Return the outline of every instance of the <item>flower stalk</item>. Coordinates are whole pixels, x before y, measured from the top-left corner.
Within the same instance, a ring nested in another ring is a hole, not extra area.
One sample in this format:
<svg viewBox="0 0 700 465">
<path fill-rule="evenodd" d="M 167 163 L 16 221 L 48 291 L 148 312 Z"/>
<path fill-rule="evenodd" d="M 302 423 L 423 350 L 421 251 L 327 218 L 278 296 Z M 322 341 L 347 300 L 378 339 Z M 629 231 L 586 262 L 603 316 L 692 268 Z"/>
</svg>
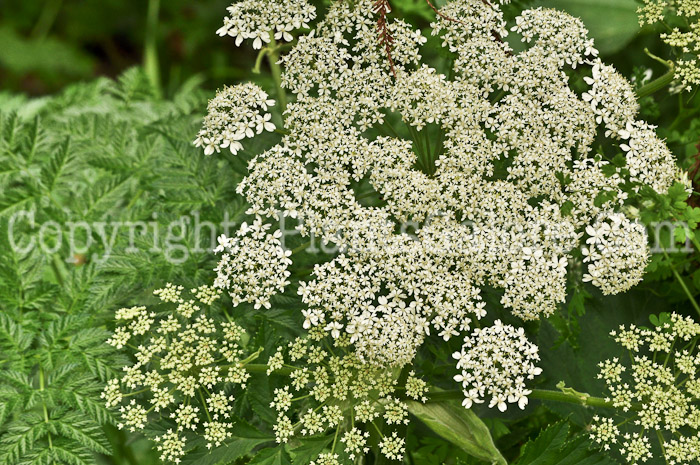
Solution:
<svg viewBox="0 0 700 465">
<path fill-rule="evenodd" d="M 280 57 L 280 50 L 277 44 L 273 33 L 270 33 L 270 44 L 267 56 L 277 91 L 279 104 L 281 113 L 284 114 L 287 106 L 287 96 L 282 84 L 282 72 L 281 67 L 278 62 Z"/>
<path fill-rule="evenodd" d="M 614 408 L 611 403 L 602 398 L 585 395 L 576 394 L 572 392 L 565 392 L 553 390 L 537 389 L 533 389 L 531 394 L 528 395 L 529 398 L 541 400 L 545 401 L 562 402 L 591 407 L 610 408 Z M 440 402 L 446 400 L 460 400 L 464 398 L 464 393 L 460 390 L 447 390 L 449 391 L 432 392 L 428 394 L 428 402 Z"/>
<path fill-rule="evenodd" d="M 673 61 L 669 60 L 664 60 L 661 58 L 652 54 L 648 49 L 645 49 L 645 53 L 653 59 L 666 66 L 668 70 L 665 74 L 641 87 L 637 92 L 638 99 L 641 99 L 651 95 L 668 86 L 675 78 L 675 65 Z"/>
<path fill-rule="evenodd" d="M 144 51 L 144 66 L 145 72 L 154 90 L 156 96 L 161 97 L 161 82 L 157 46 L 157 34 L 158 20 L 160 5 L 160 0 L 148 0 L 146 24 L 146 33 Z"/>
</svg>

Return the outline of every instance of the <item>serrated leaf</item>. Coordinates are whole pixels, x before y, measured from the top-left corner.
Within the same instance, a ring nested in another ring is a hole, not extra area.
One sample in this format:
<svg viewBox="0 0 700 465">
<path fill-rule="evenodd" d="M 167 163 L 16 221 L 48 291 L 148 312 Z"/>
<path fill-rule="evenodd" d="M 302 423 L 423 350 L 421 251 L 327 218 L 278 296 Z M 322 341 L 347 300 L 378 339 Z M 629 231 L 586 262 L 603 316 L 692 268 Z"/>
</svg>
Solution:
<svg viewBox="0 0 700 465">
<path fill-rule="evenodd" d="M 580 434 L 568 441 L 569 427 L 567 422 L 562 421 L 551 425 L 539 434 L 536 439 L 527 443 L 523 448 L 520 457 L 513 465 L 613 465 L 617 463 L 603 453 L 588 449 L 588 440 L 584 435 Z"/>
<path fill-rule="evenodd" d="M 286 450 L 286 446 L 283 444 L 274 448 L 270 448 L 264 449 L 258 452 L 249 463 L 249 465 L 290 465 L 292 462 Z"/>
<path fill-rule="evenodd" d="M 235 417 L 231 420 L 234 424 L 232 431 L 232 438 L 226 441 L 226 443 L 220 447 L 210 450 L 203 446 L 192 453 L 187 455 L 183 463 L 192 463 L 198 465 L 215 465 L 221 463 L 229 463 L 234 461 L 249 454 L 256 446 L 273 441 L 275 438 L 263 432 L 241 419 Z"/>
<path fill-rule="evenodd" d="M 106 444 L 106 440 L 96 434 L 96 428 L 88 428 L 83 422 L 77 423 L 81 427 L 76 427 L 71 422 L 63 420 L 65 421 L 54 421 L 52 422 L 57 431 L 65 437 L 70 438 L 82 445 L 89 450 L 104 454 L 109 454 L 110 452 Z"/>
<path fill-rule="evenodd" d="M 301 445 L 291 449 L 292 463 L 295 465 L 305 465 L 316 459 L 327 447 L 333 440 L 333 436 L 327 436 L 308 438 L 301 438 Z"/>
<path fill-rule="evenodd" d="M 107 453 L 104 430 L 99 426 L 115 421 L 100 396 L 102 381 L 113 376 L 125 361 L 103 342 L 107 336 L 103 325 L 117 306 L 140 298 L 141 289 L 184 277 L 202 282 L 201 276 L 209 282 L 214 266 L 209 252 L 193 254 L 185 264 L 168 263 L 161 250 L 151 251 L 166 238 L 172 219 L 200 211 L 202 223 L 220 224 L 223 212 L 238 208 L 245 211 L 245 202 L 233 200 L 238 176 L 232 176 L 221 159 L 203 157 L 191 144 L 193 118 L 181 112 L 195 109 L 192 95 L 181 95 L 178 104 L 154 97 L 150 83 L 138 68 L 125 73 L 117 84 L 105 79 L 72 86 L 60 95 L 27 102 L 18 114 L 7 114 L 8 107 L 0 108 L 0 248 L 0 371 L 0 463 L 42 464 L 95 463 L 95 453 Z M 244 455 L 273 438 L 241 423 L 235 427 L 240 435 L 215 453 Z M 38 238 L 38 227 L 50 221 L 60 226 L 43 237 L 44 241 L 62 236 L 62 247 L 52 255 L 41 250 L 18 252 L 7 232 L 12 231 L 22 247 Z M 197 190 L 197 198 L 178 209 L 154 185 L 163 170 L 174 193 L 186 183 Z M 85 254 L 70 250 L 71 225 L 90 220 L 91 233 L 77 226 L 77 247 L 90 238 L 94 241 Z M 142 234 L 116 229 L 110 224 L 134 224 L 148 221 L 158 225 Z M 9 217 L 20 210 L 31 211 L 32 217 L 21 218 L 11 229 Z M 179 154 L 175 157 L 166 139 L 177 138 Z M 156 122 L 164 129 L 160 134 L 147 128 Z M 187 248 L 199 246 L 186 236 Z M 205 236 L 201 245 L 211 248 Z M 107 225 L 101 234 L 97 224 Z M 128 252 L 133 243 L 137 253 Z"/>
</svg>

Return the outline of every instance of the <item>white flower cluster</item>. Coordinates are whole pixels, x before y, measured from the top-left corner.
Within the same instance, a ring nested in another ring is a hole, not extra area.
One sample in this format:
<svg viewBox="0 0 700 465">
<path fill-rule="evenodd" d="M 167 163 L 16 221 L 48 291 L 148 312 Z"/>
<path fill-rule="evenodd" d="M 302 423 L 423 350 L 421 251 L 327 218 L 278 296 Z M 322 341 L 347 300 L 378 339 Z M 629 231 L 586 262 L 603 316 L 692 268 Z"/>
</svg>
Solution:
<svg viewBox="0 0 700 465">
<path fill-rule="evenodd" d="M 631 85 L 613 67 L 602 64 L 582 22 L 565 13 L 543 8 L 523 11 L 513 29 L 528 45 L 517 55 L 503 39 L 508 33 L 499 3 L 476 0 L 452 0 L 442 10 L 432 29 L 454 56 L 453 80 L 421 62 L 420 48 L 427 39 L 403 21 L 386 21 L 392 37 L 391 65 L 378 38 L 372 0 L 334 3 L 312 33 L 303 37 L 283 59 L 283 85 L 295 94 L 296 101 L 288 107 L 285 124 L 289 133 L 280 144 L 250 161 L 249 174 L 237 187 L 251 205 L 250 214 L 277 218 L 281 215 L 298 218 L 300 233 L 340 246 L 342 254 L 329 263 L 316 266 L 313 278 L 301 288 L 307 327 L 320 326 L 336 337 L 349 335 L 361 359 L 381 366 L 409 363 L 426 335 L 433 329 L 446 339 L 471 331 L 471 322 L 485 314 L 479 290 L 485 285 L 503 289 L 502 304 L 524 320 L 550 315 L 565 300 L 567 268 L 571 255 L 599 214 L 618 211 L 628 195 L 621 184 L 631 182 L 665 192 L 678 178 L 672 155 L 650 126 L 635 120 L 638 108 Z M 615 141 L 624 140 L 628 169 L 611 169 L 608 161 L 590 152 L 595 139 L 603 134 Z M 570 88 L 570 69 L 592 68 L 588 91 L 581 96 Z M 622 227 L 614 238 L 621 249 L 634 247 L 646 250 L 636 228 Z M 271 247 L 265 239 L 244 252 L 251 263 L 261 263 Z M 367 207 L 355 193 L 357 184 L 369 185 L 378 202 Z M 595 283 L 607 282 L 602 273 L 618 273 L 619 264 L 598 265 Z M 280 289 L 278 274 L 261 274 L 271 282 L 258 284 L 265 289 Z M 635 277 L 642 272 L 643 261 L 628 259 L 627 268 Z M 415 224 L 416 235 L 401 232 L 404 224 Z M 600 206 L 594 200 L 604 193 L 607 200 Z M 268 267 L 277 269 L 277 256 Z"/>
<path fill-rule="evenodd" d="M 275 104 L 274 100 L 268 98 L 268 94 L 258 86 L 252 83 L 246 83 L 233 86 L 227 86 L 216 94 L 215 98 L 209 101 L 207 112 L 203 125 L 194 142 L 195 147 L 204 147 L 204 155 L 210 155 L 223 149 L 229 149 L 234 156 L 243 149 L 241 140 L 252 137 L 265 131 L 273 131 L 277 128 L 271 121 L 271 115 L 267 110 Z"/>
<path fill-rule="evenodd" d="M 240 46 L 245 39 L 253 39 L 253 49 L 259 49 L 273 40 L 283 40 L 289 42 L 293 40 L 292 31 L 302 28 L 309 28 L 309 24 L 316 16 L 316 8 L 305 0 L 240 0 L 228 7 L 229 16 L 224 18 L 224 25 L 216 31 L 219 36 L 227 35 L 235 38 L 236 46 Z"/>
<path fill-rule="evenodd" d="M 584 263 L 589 263 L 587 272 L 583 277 L 583 282 L 590 282 L 599 288 L 607 295 L 626 291 L 641 281 L 649 259 L 649 253 L 647 245 L 647 235 L 645 227 L 639 223 L 631 221 L 621 213 L 611 213 L 602 216 L 592 225 L 587 226 L 586 231 L 587 237 L 586 242 L 587 246 L 583 247 Z"/>
<path fill-rule="evenodd" d="M 640 280 L 647 260 L 646 236 L 640 226 L 617 212 L 628 196 L 622 185 L 631 182 L 665 192 L 678 177 L 673 156 L 649 125 L 636 119 L 638 108 L 632 86 L 613 67 L 602 64 L 582 22 L 564 13 L 540 8 L 522 12 L 513 29 L 528 44 L 517 55 L 503 39 L 508 33 L 498 2 L 452 0 L 441 11 L 455 22 L 438 17 L 432 28 L 453 55 L 452 79 L 421 63 L 420 48 L 427 39 L 403 21 L 389 21 L 387 28 L 392 38 L 390 59 L 378 40 L 372 0 L 350 2 L 334 2 L 313 33 L 303 37 L 280 62 L 285 68 L 281 83 L 297 97 L 285 114 L 286 135 L 280 144 L 250 160 L 249 173 L 236 190 L 250 202 L 254 225 L 245 225 L 235 238 L 220 238 L 221 260 L 215 287 L 229 291 L 235 305 L 246 301 L 269 309 L 271 297 L 288 286 L 290 256 L 261 218 L 296 217 L 300 234 L 338 245 L 342 252 L 328 263 L 315 265 L 313 278 L 299 286 L 308 338 L 291 343 L 286 360 L 281 350 L 269 359 L 269 374 L 301 359 L 302 365 L 291 372 L 289 385 L 277 390 L 271 405 L 280 414 L 274 428 L 277 442 L 285 443 L 296 435 L 316 435 L 333 428 L 350 457 L 366 453 L 368 432 L 358 425 L 380 419 L 388 426 L 407 423 L 406 405 L 398 396 L 388 369 L 409 364 L 431 331 L 445 339 L 467 335 L 462 351 L 455 354 L 467 408 L 489 399 L 489 406 L 505 411 L 509 402 L 524 408 L 528 401 L 527 380 L 539 375 L 537 347 L 526 340 L 523 330 L 497 322 L 494 327 L 472 330 L 473 323 L 487 314 L 479 289 L 489 285 L 503 290 L 502 304 L 525 320 L 549 315 L 566 299 L 567 267 L 573 251 L 588 234 L 585 261 L 590 263 L 586 278 L 608 294 L 625 290 Z M 592 155 L 593 142 L 604 136 L 619 144 L 626 155 L 627 168 L 614 170 L 601 155 Z M 257 48 L 273 36 L 242 31 L 259 29 L 261 23 L 232 16 L 221 31 L 241 40 L 254 37 Z M 382 438 L 378 448 L 388 459 L 402 459 L 405 443 L 394 431 Z M 568 83 L 572 68 L 590 68 L 589 89 L 580 96 Z M 426 385 L 412 375 L 405 385 L 405 394 L 424 401 Z M 253 106 L 255 124 L 246 123 L 245 135 L 266 130 L 270 119 Z M 644 448 L 645 438 L 629 436 L 624 449 L 632 457 Z M 237 105 L 215 106 L 210 116 L 218 122 L 227 111 L 238 118 Z M 350 355 L 335 355 L 318 342 L 328 334 L 334 347 L 350 349 Z M 369 206 L 358 196 L 357 185 L 368 187 L 376 202 Z M 321 454 L 313 463 L 338 463 L 334 444 L 332 452 Z M 204 437 L 219 437 L 222 428 L 209 428 Z M 415 225 L 415 234 L 403 233 L 405 224 Z M 218 150 L 211 137 L 200 144 Z M 220 123 L 212 134 L 221 134 L 228 123 Z M 594 200 L 604 193 L 607 199 L 601 206 Z M 337 407 L 352 404 L 350 413 Z"/>
<path fill-rule="evenodd" d="M 662 453 L 666 463 L 673 465 L 696 463 L 700 458 L 700 409 L 697 405 L 697 400 L 700 396 L 700 355 L 697 350 L 697 344 L 700 339 L 700 325 L 690 318 L 672 313 L 666 321 L 651 329 L 642 328 L 632 325 L 628 327 L 622 326 L 611 334 L 615 340 L 625 351 L 630 353 L 630 360 L 615 358 L 601 362 L 598 378 L 605 381 L 608 392 L 606 400 L 622 412 L 619 421 L 612 417 L 596 416 L 591 429 L 591 438 L 608 450 L 615 446 L 630 465 L 635 465 L 655 459 L 651 441 L 660 441 Z"/>
<path fill-rule="evenodd" d="M 679 51 L 680 59 L 676 62 L 675 79 L 680 92 L 684 90 L 690 92 L 694 86 L 700 86 L 700 3 L 696 0 L 644 0 L 644 5 L 638 9 L 640 25 L 661 23 L 671 30 L 660 35 L 661 39 L 670 46 Z M 669 24 L 677 24 L 679 19 L 689 27 L 682 29 L 678 27 L 670 28 Z"/>
<path fill-rule="evenodd" d="M 282 234 L 279 230 L 269 233 L 270 224 L 264 224 L 259 216 L 251 224 L 243 223 L 237 232 L 235 238 L 228 238 L 222 235 L 218 239 L 219 245 L 214 249 L 214 253 L 222 253 L 221 258 L 216 268 L 217 277 L 214 283 L 214 288 L 226 290 L 230 294 L 234 306 L 238 306 L 242 302 L 248 302 L 253 303 L 255 308 L 271 308 L 270 298 L 278 292 L 283 292 L 285 287 L 289 282 L 290 272 L 286 269 L 292 263 L 290 257 L 291 251 L 284 249 L 279 239 Z"/>
<path fill-rule="evenodd" d="M 314 436 L 331 431 L 338 440 L 334 442 L 331 450 L 314 458 L 312 463 L 322 464 L 337 463 L 341 446 L 352 461 L 363 456 L 369 451 L 369 429 L 378 428 L 377 423 L 382 423 L 392 432 L 382 433 L 379 449 L 385 457 L 392 460 L 402 460 L 405 451 L 404 440 L 395 429 L 400 425 L 407 425 L 409 421 L 406 399 L 426 402 L 427 384 L 410 371 L 404 386 L 398 386 L 395 374 L 363 362 L 351 351 L 347 351 L 350 337 L 329 338 L 329 332 L 317 327 L 310 330 L 307 336 L 298 338 L 276 352 L 269 360 L 270 373 L 286 369 L 290 382 L 281 388 L 275 389 L 274 398 L 270 405 L 278 412 L 278 419 L 273 429 L 278 443 L 286 443 L 295 436 Z"/>
<path fill-rule="evenodd" d="M 393 23 L 394 42 L 393 57 L 398 76 L 395 84 L 373 34 L 370 1 L 359 1 L 354 8 L 342 1 L 333 5 L 313 36 L 305 37 L 283 61 L 286 66 L 285 85 L 297 94 L 297 103 L 290 106 L 287 123 L 291 132 L 281 145 L 251 161 L 250 174 L 239 187 L 259 215 L 277 216 L 279 211 L 302 218 L 300 231 L 349 248 L 350 252 L 316 269 L 316 278 L 299 291 L 308 305 L 306 323 L 349 334 L 361 356 L 382 364 L 403 364 L 410 360 L 431 326 L 447 338 L 469 330 L 470 314 L 478 318 L 483 314 L 478 288 L 487 282 L 506 289 L 502 302 L 527 319 L 550 313 L 565 297 L 567 253 L 581 235 L 575 231 L 589 223 L 600 210 L 589 200 L 604 189 L 618 193 L 615 202 L 625 198 L 616 186 L 621 180 L 607 178 L 601 171 L 606 162 L 584 158 L 595 136 L 596 123 L 605 122 L 614 135 L 636 112 L 636 105 L 623 78 L 598 62 L 593 65 L 592 91 L 581 100 L 569 89 L 562 67 L 579 65 L 596 53 L 580 22 L 562 13 L 540 9 L 523 13 L 515 28 L 532 46 L 518 56 L 492 37 L 494 30 L 503 36 L 501 11 L 478 2 L 455 1 L 448 4 L 446 15 L 470 22 L 464 12 L 476 9 L 494 20 L 471 28 L 439 20 L 435 27 L 458 57 L 454 82 L 425 66 L 409 71 L 420 59 L 417 49 L 425 40 L 401 22 Z M 365 139 L 361 132 L 373 126 L 393 130 L 386 111 L 400 112 L 414 141 L 406 141 L 396 136 Z M 358 203 L 349 185 L 366 176 L 386 201 L 384 208 L 366 208 Z M 422 221 L 440 211 L 448 212 L 444 220 L 428 222 L 417 244 L 394 232 L 393 219 Z M 430 247 L 447 235 L 459 237 L 463 255 L 444 266 Z M 438 125 L 444 136 L 443 152 L 423 146 L 421 131 L 428 125 Z M 488 181 L 497 162 L 517 151 L 505 181 Z M 495 57 L 480 56 L 470 44 L 486 40 Z M 499 87 L 509 95 L 493 103 L 487 95 Z M 667 176 L 658 176 L 653 187 L 662 190 L 670 185 Z M 573 215 L 565 216 L 560 210 L 566 202 L 574 203 Z M 451 285 L 470 290 L 458 297 L 449 292 Z M 492 63 L 494 68 L 474 73 L 484 60 Z M 528 200 L 538 195 L 549 199 L 533 206 Z M 478 226 L 471 230 L 458 224 L 467 219 Z M 658 163 L 638 168 L 658 172 Z M 602 84 L 612 80 L 623 84 L 610 88 Z M 559 180 L 567 176 L 573 181 L 566 187 Z M 407 250 L 406 258 L 390 250 Z M 575 148 L 581 159 L 571 159 Z M 650 177 L 638 176 L 641 183 Z"/>
<path fill-rule="evenodd" d="M 349 336 L 361 359 L 382 366 L 400 366 L 411 362 L 417 349 L 432 329 L 445 340 L 467 331 L 473 319 L 479 319 L 485 315 L 485 303 L 481 300 L 479 288 L 473 287 L 469 268 L 462 269 L 447 256 L 442 261 L 425 254 L 421 244 L 405 236 L 398 236 L 385 248 L 380 256 L 370 255 L 359 257 L 342 255 L 328 263 L 316 266 L 314 280 L 301 284 L 298 291 L 309 308 L 304 311 L 306 327 L 317 326 L 329 331 L 334 338 Z"/>
<path fill-rule="evenodd" d="M 538 347 L 527 340 L 523 328 L 516 329 L 510 325 L 505 325 L 497 319 L 492 327 L 477 328 L 467 337 L 461 351 L 453 353 L 453 358 L 457 360 L 457 368 L 462 372 L 453 378 L 462 385 L 465 398 L 462 404 L 465 408 L 470 408 L 475 403 L 482 403 L 489 397 L 489 408 L 497 407 L 501 412 L 507 411 L 507 403 L 516 403 L 521 410 L 528 404 L 528 396 L 532 391 L 526 388 L 525 380 L 531 380 L 542 372 L 541 368 L 535 366 L 535 362 L 539 361 Z"/>
<path fill-rule="evenodd" d="M 676 165 L 675 159 L 666 145 L 655 133 L 655 127 L 641 121 L 627 122 L 626 127 L 618 132 L 620 138 L 626 142 L 619 146 L 625 152 L 627 164 L 626 166 L 630 173 L 632 181 L 651 186 L 655 190 L 660 192 L 677 180 L 687 179 L 687 175 Z"/>
<path fill-rule="evenodd" d="M 585 101 L 590 103 L 596 115 L 596 120 L 598 124 L 604 123 L 608 131 L 606 135 L 614 134 L 623 129 L 628 122 L 633 121 L 639 109 L 634 90 L 630 82 L 617 72 L 613 67 L 598 61 L 592 68 L 592 77 L 584 77 L 584 81 L 591 87 L 582 96 Z"/>
<path fill-rule="evenodd" d="M 121 421 L 117 426 L 132 431 L 142 430 L 147 425 L 149 413 L 154 412 L 172 420 L 172 427 L 164 434 L 155 439 L 162 459 L 179 463 L 188 439 L 198 435 L 204 438 L 209 448 L 218 446 L 231 435 L 234 396 L 229 393 L 232 385 L 239 384 L 244 387 L 248 376 L 245 367 L 246 360 L 241 359 L 244 350 L 238 345 L 245 331 L 233 322 L 218 322 L 208 317 L 199 305 L 207 307 L 217 298 L 220 291 L 205 285 L 191 291 L 198 301 L 183 298 L 183 287 L 169 284 L 165 288 L 154 291 L 163 303 L 170 304 L 171 310 L 160 313 L 148 311 L 146 307 L 136 307 L 118 310 L 116 314 L 117 329 L 108 343 L 119 349 L 126 348 L 136 362 L 123 368 L 124 372 L 120 378 L 110 380 L 101 395 L 108 408 L 119 407 Z"/>
</svg>

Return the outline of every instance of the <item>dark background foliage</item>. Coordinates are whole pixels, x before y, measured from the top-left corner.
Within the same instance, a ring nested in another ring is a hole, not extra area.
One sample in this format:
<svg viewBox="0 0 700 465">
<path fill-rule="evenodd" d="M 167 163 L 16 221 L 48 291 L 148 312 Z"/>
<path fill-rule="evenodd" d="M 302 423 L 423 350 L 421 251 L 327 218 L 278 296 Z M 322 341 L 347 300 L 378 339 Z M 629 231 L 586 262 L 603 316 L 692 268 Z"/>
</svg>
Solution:
<svg viewBox="0 0 700 465">
<path fill-rule="evenodd" d="M 0 4 L 0 80 L 3 90 L 21 91 L 34 95 L 53 92 L 72 82 L 91 79 L 96 76 L 116 76 L 126 69 L 142 62 L 148 34 L 154 34 L 165 89 L 175 89 L 190 76 L 199 75 L 212 87 L 245 77 L 251 57 L 246 49 L 237 49 L 231 41 L 218 38 L 214 32 L 220 25 L 228 0 L 170 0 L 159 2 L 152 0 L 6 0 Z M 158 21 L 155 25 L 148 21 L 149 6 L 158 8 Z"/>
<path fill-rule="evenodd" d="M 249 78 L 255 55 L 248 47 L 237 48 L 230 39 L 218 37 L 215 33 L 231 0 L 5 0 L 0 5 L 0 89 L 34 95 L 47 94 L 63 88 L 66 84 L 101 76 L 115 77 L 127 68 L 143 63 L 148 48 L 154 46 L 157 53 L 163 89 L 171 93 L 190 77 L 198 76 L 208 88 L 216 88 L 226 83 Z M 604 55 L 614 55 L 611 60 L 627 74 L 631 73 L 633 65 L 649 66 L 661 73 L 660 65 L 642 54 L 645 46 L 658 47 L 654 52 L 664 53 L 651 28 L 640 35 L 635 12 L 637 5 L 636 0 L 611 0 L 603 2 L 592 0 L 516 0 L 509 8 L 514 12 L 524 5 L 539 5 L 562 8 L 583 19 Z M 434 15 L 424 0 L 392 0 L 393 14 L 406 18 L 418 26 L 427 27 Z M 316 0 L 319 5 L 332 0 Z M 437 0 L 437 6 L 445 2 Z"/>
</svg>

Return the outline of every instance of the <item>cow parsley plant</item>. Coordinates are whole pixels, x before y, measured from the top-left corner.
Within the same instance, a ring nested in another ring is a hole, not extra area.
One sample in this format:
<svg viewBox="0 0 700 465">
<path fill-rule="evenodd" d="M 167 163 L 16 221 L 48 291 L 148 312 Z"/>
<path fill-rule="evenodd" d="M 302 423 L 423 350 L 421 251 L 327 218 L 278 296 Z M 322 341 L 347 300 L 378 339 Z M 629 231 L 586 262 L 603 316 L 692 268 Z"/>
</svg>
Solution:
<svg viewBox="0 0 700 465">
<path fill-rule="evenodd" d="M 610 294 L 622 292 L 639 282 L 647 262 L 645 238 L 622 206 L 643 186 L 664 194 L 681 177 L 673 156 L 651 126 L 637 119 L 638 107 L 632 85 L 611 66 L 602 62 L 582 22 L 560 11 L 541 8 L 523 11 L 508 31 L 499 3 L 470 0 L 454 0 L 442 8 L 432 27 L 452 59 L 448 77 L 423 61 L 421 50 L 427 38 L 404 21 L 384 19 L 392 46 L 383 48 L 375 27 L 381 13 L 370 0 L 333 3 L 325 16 L 278 61 L 283 68 L 281 85 L 296 97 L 284 114 L 284 134 L 279 144 L 249 161 L 249 173 L 236 189 L 251 205 L 249 213 L 272 222 L 284 217 L 297 218 L 300 235 L 334 244 L 340 253 L 332 260 L 315 265 L 313 276 L 300 287 L 307 327 L 318 327 L 331 332 L 332 338 L 349 337 L 360 360 L 380 366 L 402 366 L 409 363 L 432 330 L 445 340 L 468 333 L 486 313 L 480 290 L 488 285 L 502 290 L 501 304 L 526 321 L 552 314 L 566 298 L 567 269 L 590 230 L 602 235 L 608 220 L 613 225 L 612 236 L 585 249 L 590 263 L 586 279 Z M 381 203 L 369 207 L 359 199 L 358 184 L 376 193 Z M 271 248 L 262 240 L 249 242 L 245 254 L 265 256 Z M 511 32 L 521 36 L 526 49 L 517 54 L 502 38 Z M 581 73 L 590 89 L 581 93 L 572 88 L 570 73 Z M 278 276 L 261 277 L 260 287 L 284 291 Z M 593 151 L 596 137 L 607 137 L 608 153 Z M 232 286 L 233 301 L 246 300 L 245 287 Z M 609 161 L 615 153 L 624 155 L 622 167 Z M 600 255 L 596 248 L 603 243 L 613 254 Z M 228 288 L 225 276 L 219 275 L 218 287 Z"/>
</svg>

